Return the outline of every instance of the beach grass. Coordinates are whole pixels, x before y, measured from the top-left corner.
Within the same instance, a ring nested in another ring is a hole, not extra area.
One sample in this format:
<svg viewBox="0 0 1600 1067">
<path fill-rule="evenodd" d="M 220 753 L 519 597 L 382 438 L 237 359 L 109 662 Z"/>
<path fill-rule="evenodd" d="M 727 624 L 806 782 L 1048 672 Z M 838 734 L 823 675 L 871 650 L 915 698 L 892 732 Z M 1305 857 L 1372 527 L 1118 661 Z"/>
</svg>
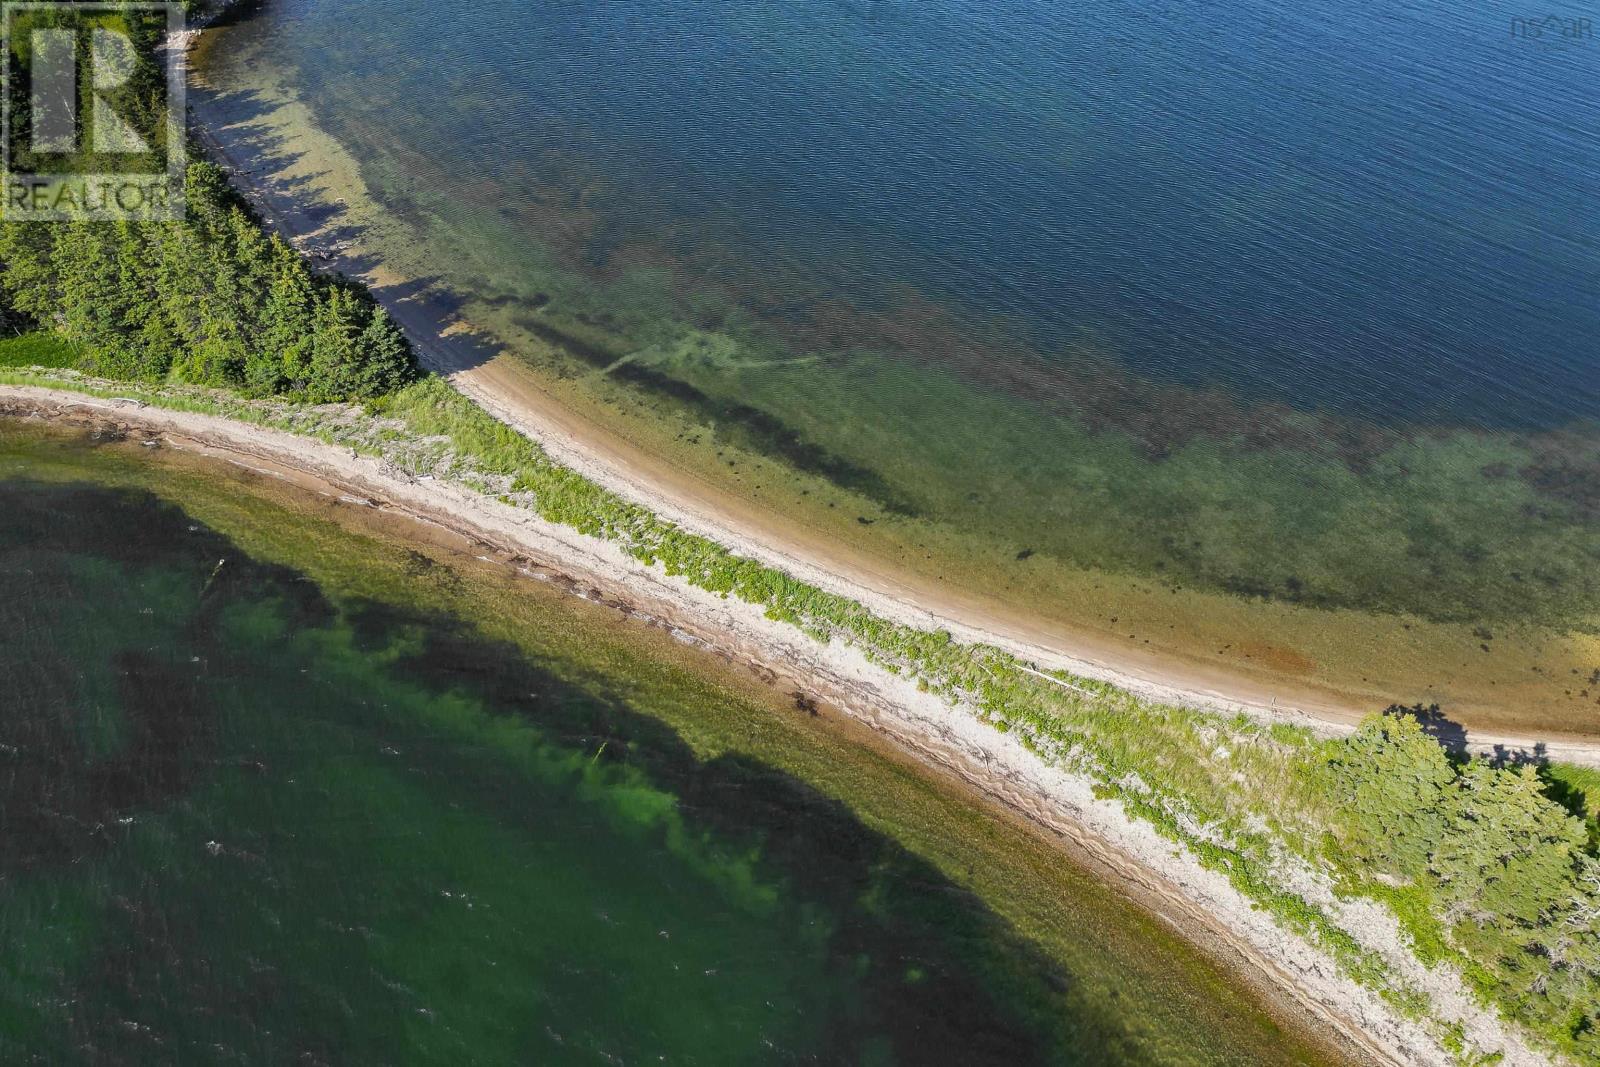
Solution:
<svg viewBox="0 0 1600 1067">
<path fill-rule="evenodd" d="M 1430 997 L 1415 979 L 1394 970 L 1337 901 L 1319 901 L 1296 886 L 1330 868 L 1340 872 L 1338 895 L 1384 904 L 1425 962 L 1445 962 L 1465 974 L 1482 1000 L 1555 1045 L 1576 1052 L 1590 1040 L 1570 1019 L 1589 1010 L 1571 993 L 1530 996 L 1520 988 L 1522 963 L 1491 948 L 1440 917 L 1440 902 L 1422 881 L 1412 893 L 1396 893 L 1394 881 L 1339 843 L 1344 807 L 1317 768 L 1341 750 L 1305 729 L 1152 701 L 1107 683 L 1061 671 L 1042 672 L 999 647 L 955 641 L 947 632 L 923 630 L 876 614 L 848 597 L 822 590 L 676 527 L 562 466 L 436 378 L 429 378 L 368 409 L 243 400 L 227 394 L 177 387 L 132 394 L 151 403 L 225 415 L 310 436 L 385 459 L 397 469 L 452 480 L 493 498 L 614 543 L 631 556 L 714 593 L 754 603 L 772 620 L 797 627 L 823 644 L 848 644 L 879 665 L 1018 739 L 1044 762 L 1091 778 L 1097 791 L 1225 877 L 1246 898 L 1335 959 L 1348 977 L 1378 992 L 1398 1013 L 1428 1025 L 1440 1041 L 1457 1041 L 1451 1022 L 1434 1016 Z M 110 392 L 69 372 L 0 373 L 0 380 Z M 1587 784 L 1591 778 L 1562 769 L 1562 780 Z"/>
<path fill-rule="evenodd" d="M 336 210 L 338 228 L 357 234 L 377 292 L 438 305 L 474 348 L 509 356 L 539 389 L 637 453 L 688 472 L 706 486 L 913 578 L 997 603 L 1119 661 L 1218 669 L 1264 690 L 1356 708 L 1435 701 L 1495 730 L 1585 731 L 1600 713 L 1600 696 L 1567 683 L 1600 662 L 1600 535 L 1585 515 L 1584 472 L 1600 463 L 1592 433 L 1547 436 L 1424 428 L 1405 436 L 1308 414 L 1262 410 L 1191 390 L 1160 398 L 1164 424 L 1140 430 L 1083 415 L 1134 386 L 1111 365 L 1068 388 L 997 380 L 984 359 L 944 359 L 912 320 L 893 325 L 921 349 L 806 347 L 721 293 L 686 285 L 667 257 L 591 275 L 551 244 L 495 214 L 505 199 L 465 196 L 427 160 L 348 124 L 323 128 L 294 79 L 254 55 L 248 33 L 211 48 L 201 73 L 223 91 L 204 110 L 231 151 L 296 187 L 294 200 L 311 214 Z"/>
<path fill-rule="evenodd" d="M 65 485 L 87 481 L 151 491 L 232 542 L 251 562 L 304 574 L 320 591 L 356 611 L 384 610 L 450 620 L 464 641 L 485 642 L 507 666 L 521 657 L 551 667 L 597 702 L 618 700 L 670 725 L 704 767 L 766 765 L 802 779 L 996 911 L 1020 935 L 1065 965 L 1074 978 L 1057 991 L 1068 1004 L 1139 1005 L 1129 1026 L 1132 1055 L 1143 1062 L 1223 1063 L 1256 1058 L 1316 1062 L 1295 1031 L 1260 1014 L 1225 974 L 1181 942 L 1171 925 L 1129 907 L 1110 889 L 1062 858 L 1056 844 L 913 767 L 909 758 L 839 725 L 835 717 L 798 714 L 787 694 L 673 639 L 666 631 L 575 598 L 553 595 L 551 586 L 512 578 L 505 569 L 432 544 L 401 520 L 365 509 L 328 510 L 306 494 L 241 472 L 231 475 L 181 452 L 120 447 L 28 450 L 11 437 L 3 445 L 28 459 L 29 476 Z M 353 716 L 391 735 L 425 725 L 417 749 L 449 749 L 455 731 L 468 729 L 474 757 L 511 762 L 529 727 L 513 715 L 481 721 L 469 688 L 427 703 L 398 692 L 388 669 L 395 647 L 374 647 L 371 627 L 358 642 L 323 627 L 298 628 L 266 604 L 259 612 L 234 608 L 218 620 L 218 638 L 257 657 L 260 682 L 239 683 L 238 736 L 286 736 L 300 729 L 301 703 L 290 716 L 257 712 L 293 702 L 299 672 L 283 669 L 287 653 L 298 648 L 327 692 L 367 694 L 367 709 Z M 563 765 L 563 772 L 604 785 L 661 759 L 619 731 L 609 746 L 597 739 Z M 63 599 L 88 644 L 112 624 L 89 612 L 89 598 Z M 167 597 L 182 619 L 207 571 L 203 566 Z M 641 824 L 668 823 L 675 817 L 652 790 L 630 792 L 649 805 Z M 315 787 L 319 802 L 349 786 L 330 777 Z M 1017 978 L 996 967 L 985 975 L 1003 990 Z M 20 973 L 47 971 L 49 958 L 19 962 Z M 961 908 L 946 902 L 939 921 L 959 919 Z M 409 870 L 413 859 L 394 853 L 395 869 Z M 704 847 L 699 833 L 680 841 L 689 849 Z M 106 617 L 119 618 L 149 602 L 144 599 Z M 499 878 L 527 878 L 501 864 Z M 403 807 L 401 821 L 428 814 Z M 350 855 L 362 855 L 362 841 L 350 839 Z"/>
</svg>

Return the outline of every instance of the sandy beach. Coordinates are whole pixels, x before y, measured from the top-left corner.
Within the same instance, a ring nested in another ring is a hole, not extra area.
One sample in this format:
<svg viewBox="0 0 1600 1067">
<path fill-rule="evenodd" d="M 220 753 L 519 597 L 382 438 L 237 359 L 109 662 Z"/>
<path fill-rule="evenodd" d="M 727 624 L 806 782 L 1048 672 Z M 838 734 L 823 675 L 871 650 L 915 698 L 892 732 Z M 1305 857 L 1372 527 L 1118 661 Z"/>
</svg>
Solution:
<svg viewBox="0 0 1600 1067">
<path fill-rule="evenodd" d="M 1316 1019 L 1360 1059 L 1376 1062 L 1444 1064 L 1454 1060 L 1419 1024 L 1399 1016 L 1380 996 L 1345 977 L 1323 952 L 1281 928 L 1218 874 L 1126 814 L 1117 802 L 1096 798 L 1092 780 L 1048 765 L 1016 740 L 979 722 L 970 709 L 952 705 L 870 662 L 856 649 L 817 643 L 792 627 L 767 619 L 757 606 L 721 598 L 629 557 L 619 548 L 443 480 L 414 478 L 381 461 L 300 437 L 229 420 L 32 387 L 0 386 L 0 413 L 65 425 L 106 426 L 239 465 L 358 507 L 410 517 L 462 538 L 486 558 L 560 576 L 590 598 L 650 617 L 687 641 L 805 691 L 1059 836 L 1087 863 L 1191 939 L 1231 962 L 1240 975 L 1270 991 L 1276 1003 Z M 1405 951 L 1395 921 L 1376 905 L 1335 901 L 1329 886 L 1298 887 L 1329 907 L 1371 947 L 1384 950 L 1393 967 L 1461 1025 L 1479 1047 L 1503 1049 L 1506 1064 L 1536 1064 L 1548 1061 L 1476 1005 L 1453 973 L 1425 970 Z"/>
<path fill-rule="evenodd" d="M 415 294 L 411 281 L 367 260 L 359 241 L 331 244 L 327 212 L 283 192 L 233 142 L 226 129 L 213 129 L 203 103 L 196 103 L 194 131 L 208 152 L 226 167 L 234 183 L 263 214 L 267 225 L 303 249 L 316 249 L 318 266 L 363 280 L 407 332 L 424 366 L 444 377 L 496 417 L 541 445 L 553 458 L 609 490 L 689 530 L 824 589 L 855 599 L 883 616 L 926 629 L 945 629 L 961 640 L 993 644 L 1039 665 L 1105 681 L 1150 699 L 1305 726 L 1330 736 L 1344 734 L 1383 704 L 1359 702 L 1339 692 L 1285 678 L 1263 679 L 1222 667 L 1119 646 L 1094 633 L 1045 623 L 1002 602 L 894 565 L 719 488 L 661 456 L 651 454 L 562 404 L 542 388 L 535 375 L 512 357 L 485 351 L 484 335 L 450 309 Z M 1600 745 L 1588 734 L 1542 729 L 1535 735 L 1486 728 L 1462 721 L 1467 750 L 1488 755 L 1501 750 L 1539 751 L 1552 759 L 1600 768 Z"/>
<path fill-rule="evenodd" d="M 1494 1054 L 1506 1065 L 1545 1064 L 1551 1059 L 1477 999 L 1455 970 L 1421 964 L 1392 912 L 1372 899 L 1341 896 L 1331 872 L 1286 855 L 1272 862 L 1272 883 L 1324 915 L 1399 989 L 1418 994 L 1429 1009 L 1414 1019 L 1383 994 L 1349 976 L 1333 953 L 1283 925 L 1228 878 L 1105 794 L 1104 783 L 1031 749 L 1022 737 L 989 726 L 979 708 L 941 696 L 841 640 L 820 640 L 748 602 L 718 595 L 630 555 L 617 543 L 548 521 L 532 509 L 501 501 L 447 474 L 419 476 L 381 458 L 243 421 L 33 385 L 0 385 L 0 416 L 106 431 L 243 469 L 330 500 L 361 521 L 419 524 L 483 561 L 558 583 L 580 596 L 667 629 L 679 640 L 821 705 L 842 726 L 908 753 L 935 773 L 952 776 L 1060 842 L 1067 854 L 1219 960 L 1263 995 L 1277 1014 L 1314 1029 L 1356 1062 L 1444 1065 L 1459 1062 L 1447 1043 Z M 409 337 L 422 365 L 573 472 L 691 533 L 862 606 L 881 619 L 1008 651 L 1031 673 L 1058 670 L 1101 681 L 1151 702 L 1304 727 L 1321 736 L 1345 736 L 1378 707 L 1321 685 L 1120 647 L 1099 634 L 1048 623 L 998 598 L 896 565 L 720 487 L 575 411 L 417 279 L 400 276 L 341 228 L 337 213 L 261 172 L 244 134 L 229 130 L 198 101 L 191 117 L 192 132 L 272 229 L 309 255 L 316 267 L 365 281 Z M 1552 760 L 1600 768 L 1600 740 L 1589 734 L 1535 733 L 1531 717 L 1527 731 L 1463 722 L 1466 749 L 1535 751 Z M 170 44 L 183 52 L 199 39 L 199 30 Z"/>
</svg>

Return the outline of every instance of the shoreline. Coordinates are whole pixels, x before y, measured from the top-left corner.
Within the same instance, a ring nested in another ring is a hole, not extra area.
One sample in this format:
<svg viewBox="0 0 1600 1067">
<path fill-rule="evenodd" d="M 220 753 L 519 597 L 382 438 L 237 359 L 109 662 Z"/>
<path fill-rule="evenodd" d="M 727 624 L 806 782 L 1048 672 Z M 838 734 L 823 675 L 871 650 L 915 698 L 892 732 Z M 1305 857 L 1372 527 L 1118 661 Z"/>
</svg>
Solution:
<svg viewBox="0 0 1600 1067">
<path fill-rule="evenodd" d="M 227 539 L 233 549 L 266 566 L 286 566 L 330 592 L 336 602 L 408 603 L 413 582 L 429 613 L 442 611 L 492 641 L 561 659 L 576 638 L 575 657 L 596 643 L 610 653 L 595 661 L 620 667 L 611 691 L 626 702 L 656 690 L 634 688 L 637 678 L 693 680 L 713 702 L 644 704 L 640 713 L 669 727 L 709 769 L 725 758 L 747 759 L 808 784 L 867 826 L 930 864 L 1010 930 L 1043 951 L 1048 973 L 1068 976 L 1053 991 L 1088 991 L 1087 1003 L 1136 1006 L 1150 1000 L 1120 1031 L 1136 1046 L 1167 1032 L 1147 1025 L 1153 1016 L 1196 1028 L 1192 1036 L 1218 1062 L 1255 1062 L 1251 1049 L 1270 1062 L 1332 1064 L 1364 1062 L 1295 1005 L 1285 1004 L 1267 978 L 1249 972 L 1220 936 L 1203 938 L 1172 903 L 1139 889 L 1149 882 L 1130 867 L 1122 880 L 1096 857 L 979 790 L 967 779 L 860 723 L 812 691 L 722 648 L 708 648 L 632 593 L 624 599 L 526 557 L 501 555 L 477 538 L 370 501 L 269 458 L 232 452 L 196 439 L 154 434 L 98 415 L 67 413 L 49 420 L 0 417 L 0 446 L 10 454 L 20 440 L 24 478 L 60 488 L 86 477 L 117 492 L 149 493 Z M 327 553 L 328 547 L 369 546 L 359 562 Z M 1125 958 L 1134 977 L 1131 985 L 1119 976 Z"/>
<path fill-rule="evenodd" d="M 1323 736 L 1349 735 L 1364 717 L 1397 700 L 1379 699 L 1367 704 L 1317 683 L 1262 677 L 1169 654 L 1131 652 L 1089 631 L 1032 617 L 979 592 L 952 587 L 783 519 L 755 502 L 737 499 L 663 457 L 647 455 L 547 394 L 531 374 L 502 353 L 485 360 L 478 332 L 456 313 L 408 293 L 404 278 L 387 276 L 382 262 L 363 261 L 358 240 L 318 251 L 317 266 L 363 281 L 410 338 L 423 367 L 440 375 L 485 410 L 543 448 L 554 460 L 610 491 L 692 532 L 822 589 L 855 599 L 879 615 L 923 629 L 945 630 L 964 642 L 990 644 L 1044 667 L 1102 681 L 1150 700 L 1305 727 Z M 196 100 L 190 126 L 210 155 L 224 166 L 234 187 L 263 215 L 266 226 L 302 250 L 318 245 L 317 236 L 330 223 L 299 198 L 276 190 L 207 123 L 204 104 Z M 1551 730 L 1522 733 L 1480 728 L 1461 720 L 1466 752 L 1489 756 L 1501 751 L 1539 751 L 1550 760 L 1600 768 L 1600 740 L 1591 733 Z"/>
<path fill-rule="evenodd" d="M 630 469 L 572 429 L 548 400 L 541 404 L 528 396 L 537 388 L 519 383 L 515 369 L 501 370 L 494 364 L 452 372 L 446 362 L 427 359 L 427 345 L 417 346 L 422 363 L 496 418 L 538 444 L 559 464 L 695 534 L 825 590 L 859 602 L 878 615 L 924 630 L 944 630 L 963 643 L 992 645 L 1047 670 L 1060 670 L 1106 683 L 1151 701 L 1307 728 L 1324 737 L 1352 735 L 1363 718 L 1382 709 L 1311 699 L 1283 701 L 1267 687 L 1172 663 L 1169 668 L 1119 663 L 1099 652 L 1063 646 L 1049 627 L 994 613 L 897 575 L 863 565 L 863 560 L 838 552 L 815 552 L 798 540 L 769 541 L 767 527 L 728 520 L 705 500 L 670 492 L 646 474 Z M 1461 751 L 1490 757 L 1503 750 L 1539 751 L 1549 760 L 1600 769 L 1600 741 L 1587 734 L 1552 732 L 1524 735 L 1491 733 L 1462 724 L 1466 740 Z M 420 325 L 389 308 L 414 340 Z"/>
<path fill-rule="evenodd" d="M 1327 954 L 1276 923 L 1218 873 L 1123 811 L 1118 801 L 1097 798 L 1092 779 L 1048 765 L 1015 739 L 982 724 L 974 715 L 873 664 L 854 648 L 818 642 L 743 601 L 718 597 L 628 556 L 615 545 L 555 524 L 447 481 L 413 479 L 384 463 L 322 442 L 225 418 L 157 408 L 31 386 L 2 386 L 0 413 L 56 423 L 140 431 L 180 448 L 286 480 L 310 479 L 352 504 L 390 511 L 444 529 L 515 565 L 534 564 L 588 586 L 587 599 L 650 604 L 649 614 L 719 655 L 801 681 L 805 688 L 934 769 L 950 773 L 1092 859 L 1091 868 L 1229 966 L 1242 980 L 1270 985 L 1275 1002 L 1305 1013 L 1370 1062 L 1451 1063 L 1452 1056 L 1416 1022 L 1400 1017 L 1379 994 L 1345 977 Z M 1511 1064 L 1548 1062 L 1493 1016 L 1473 1006 L 1462 990 L 1434 989 L 1452 1015 L 1468 1018 L 1477 1033 L 1494 1039 Z M 1373 935 L 1399 946 L 1397 927 Z"/>
<path fill-rule="evenodd" d="M 768 616 L 762 606 L 673 577 L 608 540 L 547 521 L 471 478 L 408 474 L 409 464 L 326 442 L 293 418 L 269 430 L 249 410 L 196 397 L 201 414 L 161 395 L 140 399 L 74 391 L 79 385 L 24 375 L 0 389 L 0 411 L 66 424 L 112 427 L 326 495 L 378 521 L 424 523 L 486 553 L 477 558 L 535 574 L 552 570 L 574 595 L 663 624 L 682 641 L 774 678 L 792 678 L 930 773 L 951 776 L 1032 825 L 1079 862 L 1230 970 L 1308 1032 L 1339 1036 L 1334 1044 L 1362 1061 L 1443 1064 L 1493 1050 L 1499 1063 L 1542 1064 L 1552 1060 L 1492 1007 L 1482 1007 L 1453 967 L 1421 964 L 1392 912 L 1370 899 L 1340 897 L 1331 873 L 1284 853 L 1264 896 L 1203 859 L 1210 840 L 1203 826 L 1176 833 L 1138 814 L 1139 801 L 1080 763 L 1066 763 L 989 724 L 985 703 L 927 692 L 864 649 Z M 469 322 L 430 295 L 407 296 L 405 278 L 351 241 L 319 249 L 329 227 L 314 198 L 285 189 L 230 155 L 199 107 L 191 123 L 196 137 L 274 230 L 328 270 L 366 281 L 413 341 L 421 362 L 489 416 L 529 439 L 568 472 L 690 534 L 864 608 L 881 621 L 966 644 L 988 645 L 1022 661 L 1007 668 L 1077 689 L 1034 668 L 1056 669 L 1113 686 L 1143 701 L 1263 723 L 1294 725 L 1305 735 L 1346 735 L 1369 706 L 1349 693 L 1308 684 L 1286 705 L 1272 675 L 1240 675 L 1161 654 L 1128 655 L 1008 606 L 986 590 L 945 587 L 873 554 L 729 494 L 664 457 L 644 453 L 591 417 L 565 408 L 528 368 L 481 341 Z M 1545 758 L 1600 768 L 1600 738 L 1552 733 L 1538 741 Z M 1271 892 L 1332 916 L 1332 926 L 1308 927 L 1282 917 Z M 1534 741 L 1473 730 L 1466 749 L 1532 748 Z M 1377 971 L 1354 968 L 1339 938 L 1350 938 Z M 168 42 L 183 52 L 202 34 Z"/>
</svg>

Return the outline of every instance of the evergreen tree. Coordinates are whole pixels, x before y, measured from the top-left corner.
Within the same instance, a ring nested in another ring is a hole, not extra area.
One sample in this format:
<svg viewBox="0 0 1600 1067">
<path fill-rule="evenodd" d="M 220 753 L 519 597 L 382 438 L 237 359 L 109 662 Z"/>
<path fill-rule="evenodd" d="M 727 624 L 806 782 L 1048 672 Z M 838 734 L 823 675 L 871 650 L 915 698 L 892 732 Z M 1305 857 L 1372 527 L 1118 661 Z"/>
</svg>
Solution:
<svg viewBox="0 0 1600 1067">
<path fill-rule="evenodd" d="M 1533 766 L 1505 769 L 1474 761 L 1464 769 L 1444 805 L 1446 832 L 1435 849 L 1430 862 L 1448 922 L 1466 920 L 1508 931 L 1544 924 L 1571 897 L 1577 856 L 1587 843 L 1586 827 L 1545 795 L 1545 786 Z"/>
<path fill-rule="evenodd" d="M 1439 745 L 1425 733 L 1414 717 L 1386 715 L 1370 719 L 1355 736 L 1329 746 L 1326 756 L 1327 785 L 1342 833 L 1344 849 L 1361 864 L 1406 879 L 1416 879 L 1427 871 L 1429 858 L 1443 837 L 1447 819 L 1445 799 L 1458 774 Z"/>
<path fill-rule="evenodd" d="M 369 321 L 360 338 L 362 383 L 360 392 L 356 395 L 364 400 L 388 394 L 402 388 L 415 377 L 414 357 L 410 346 L 399 327 L 382 306 L 370 305 L 369 310 Z"/>
<path fill-rule="evenodd" d="M 179 223 L 0 224 L 0 306 L 8 315 L 35 322 L 85 346 L 87 367 L 102 376 L 153 380 L 168 376 L 191 383 L 243 389 L 255 396 L 287 392 L 318 402 L 372 399 L 402 387 L 416 375 L 412 353 L 400 330 L 364 290 L 341 279 L 316 278 L 296 251 L 276 237 L 269 237 L 234 197 L 218 167 L 197 162 L 186 177 L 187 218 Z"/>
<path fill-rule="evenodd" d="M 51 227 L 9 224 L 0 226 L 0 286 L 4 290 L 6 302 L 15 314 L 48 327 L 57 325 L 56 317 L 61 304 L 59 281 L 52 263 L 54 236 Z"/>
<path fill-rule="evenodd" d="M 296 254 L 275 239 L 272 251 L 276 269 L 262 304 L 255 345 L 246 366 L 244 387 L 254 395 L 265 395 L 286 390 L 291 382 L 302 379 L 309 369 L 312 314 L 315 297 L 312 278 Z"/>
<path fill-rule="evenodd" d="M 1600 859 L 1590 851 L 1587 826 L 1548 797 L 1545 781 L 1534 766 L 1501 767 L 1475 759 L 1457 767 L 1410 716 L 1383 716 L 1368 720 L 1354 736 L 1324 745 L 1322 763 L 1311 776 L 1326 802 L 1335 832 L 1327 845 L 1331 860 L 1358 878 L 1371 872 L 1409 881 L 1452 944 L 1472 961 L 1474 981 L 1482 988 L 1494 988 L 1497 1001 L 1543 1031 L 1564 1033 L 1569 1049 L 1591 1059 L 1600 1055 Z"/>
</svg>

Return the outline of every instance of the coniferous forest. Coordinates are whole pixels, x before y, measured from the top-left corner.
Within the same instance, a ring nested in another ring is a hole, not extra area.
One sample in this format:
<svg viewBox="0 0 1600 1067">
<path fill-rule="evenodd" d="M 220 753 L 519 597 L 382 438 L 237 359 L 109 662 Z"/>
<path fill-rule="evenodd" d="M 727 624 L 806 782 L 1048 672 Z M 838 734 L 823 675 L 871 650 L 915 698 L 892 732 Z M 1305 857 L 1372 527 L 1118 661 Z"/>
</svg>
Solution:
<svg viewBox="0 0 1600 1067">
<path fill-rule="evenodd" d="M 924 688 L 966 705 L 1044 758 L 1096 777 L 1099 791 L 1185 848 L 1287 927 L 1317 944 L 1411 1018 L 1428 1011 L 1421 992 L 1383 985 L 1384 961 L 1348 936 L 1326 913 L 1285 886 L 1286 859 L 1326 877 L 1345 896 L 1385 904 L 1418 961 L 1453 967 L 1479 1001 L 1575 1059 L 1600 1057 L 1600 800 L 1589 772 L 1543 766 L 1537 758 L 1466 759 L 1429 736 L 1421 707 L 1372 717 L 1352 735 L 1326 741 L 1305 731 L 1156 704 L 1084 678 L 1044 674 L 997 648 L 969 645 L 874 616 L 863 606 L 693 535 L 557 465 L 530 443 L 434 379 L 423 380 L 403 332 L 364 287 L 342 277 L 317 274 L 294 247 L 266 230 L 210 162 L 188 166 L 182 222 L 0 223 L 0 337 L 21 337 L 29 364 L 66 363 L 100 378 L 143 383 L 177 382 L 314 404 L 392 400 L 393 415 L 429 442 L 448 440 L 458 461 L 524 495 L 543 518 L 619 542 L 629 554 L 712 592 L 746 601 L 826 642 L 841 641 Z"/>
<path fill-rule="evenodd" d="M 370 400 L 398 389 L 416 376 L 413 355 L 401 331 L 363 288 L 344 279 L 315 275 L 299 252 L 275 235 L 268 236 L 230 189 L 219 167 L 204 162 L 189 165 L 186 183 L 187 217 L 181 222 L 90 222 L 62 225 L 15 223 L 0 226 L 0 312 L 13 332 L 33 328 L 49 331 L 79 350 L 79 369 L 107 378 L 146 381 L 170 380 L 234 389 L 251 396 L 285 395 L 313 403 Z"/>
</svg>

